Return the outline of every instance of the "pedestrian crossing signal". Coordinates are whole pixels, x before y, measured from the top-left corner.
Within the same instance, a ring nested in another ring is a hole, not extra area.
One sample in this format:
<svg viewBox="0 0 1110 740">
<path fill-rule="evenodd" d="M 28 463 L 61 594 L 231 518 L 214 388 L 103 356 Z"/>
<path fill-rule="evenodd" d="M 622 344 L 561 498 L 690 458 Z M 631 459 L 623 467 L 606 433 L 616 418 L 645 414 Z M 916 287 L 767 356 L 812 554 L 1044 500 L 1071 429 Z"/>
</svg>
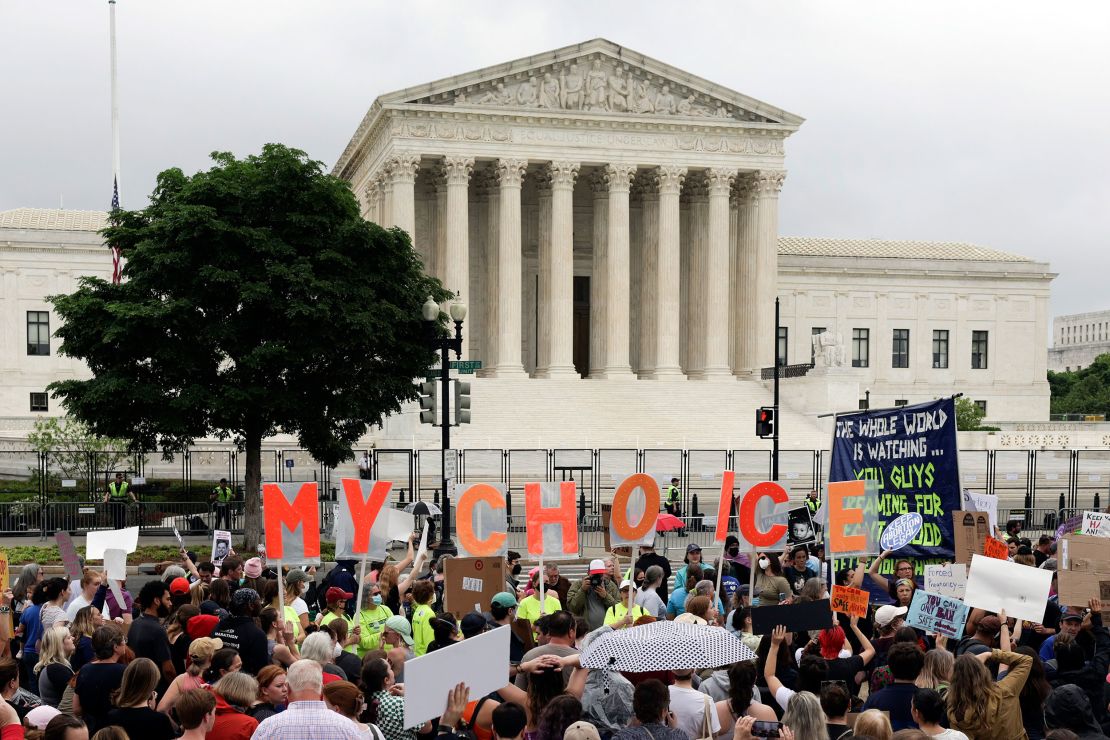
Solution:
<svg viewBox="0 0 1110 740">
<path fill-rule="evenodd" d="M 773 437 L 774 431 L 775 410 L 771 407 L 762 407 L 757 409 L 756 418 L 756 435 L 761 438 Z"/>
</svg>

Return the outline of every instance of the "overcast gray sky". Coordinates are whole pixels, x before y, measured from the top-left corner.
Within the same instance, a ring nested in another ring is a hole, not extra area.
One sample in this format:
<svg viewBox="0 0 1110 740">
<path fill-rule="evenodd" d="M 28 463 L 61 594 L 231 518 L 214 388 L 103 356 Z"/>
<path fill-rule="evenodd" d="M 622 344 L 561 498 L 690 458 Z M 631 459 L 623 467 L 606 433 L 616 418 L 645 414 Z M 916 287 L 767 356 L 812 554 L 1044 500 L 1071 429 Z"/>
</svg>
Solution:
<svg viewBox="0 0 1110 740">
<path fill-rule="evenodd" d="M 356 2 L 352 0 L 120 0 L 117 6 L 122 123 L 122 194 L 124 207 L 142 207 L 159 170 L 176 165 L 189 173 L 205 167 L 213 149 L 248 155 L 272 140 L 297 146 L 331 166 L 377 94 L 601 36 L 807 118 L 787 144 L 788 177 L 781 204 L 781 232 L 788 235 L 968 241 L 1049 261 L 1056 272 L 1052 310 L 1059 314 L 1110 308 L 1104 287 L 1110 267 L 1106 238 L 1110 221 L 1110 4 L 1102 2 L 794 1 L 734 0 L 727 2 Z M 0 43 L 5 105 L 0 111 L 0 209 L 29 206 L 106 209 L 111 188 L 107 1 L 103 0 L 0 0 Z"/>
</svg>

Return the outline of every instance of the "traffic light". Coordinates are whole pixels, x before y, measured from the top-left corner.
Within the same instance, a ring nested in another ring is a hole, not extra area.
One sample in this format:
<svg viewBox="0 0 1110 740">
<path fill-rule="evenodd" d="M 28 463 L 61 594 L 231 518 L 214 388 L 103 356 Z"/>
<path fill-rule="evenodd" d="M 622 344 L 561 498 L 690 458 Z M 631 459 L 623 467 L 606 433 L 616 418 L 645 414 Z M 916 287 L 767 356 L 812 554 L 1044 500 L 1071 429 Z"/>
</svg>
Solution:
<svg viewBox="0 0 1110 740">
<path fill-rule="evenodd" d="M 467 424 L 471 424 L 471 398 L 470 396 L 471 384 L 457 379 L 454 384 L 454 396 L 453 403 L 454 421 L 455 425 Z"/>
<path fill-rule="evenodd" d="M 757 409 L 756 418 L 756 435 L 761 438 L 765 438 L 773 436 L 774 432 L 775 416 L 775 410 L 771 407 L 762 407 Z"/>
<path fill-rule="evenodd" d="M 420 383 L 420 423 L 436 425 L 438 383 L 434 381 Z"/>
</svg>

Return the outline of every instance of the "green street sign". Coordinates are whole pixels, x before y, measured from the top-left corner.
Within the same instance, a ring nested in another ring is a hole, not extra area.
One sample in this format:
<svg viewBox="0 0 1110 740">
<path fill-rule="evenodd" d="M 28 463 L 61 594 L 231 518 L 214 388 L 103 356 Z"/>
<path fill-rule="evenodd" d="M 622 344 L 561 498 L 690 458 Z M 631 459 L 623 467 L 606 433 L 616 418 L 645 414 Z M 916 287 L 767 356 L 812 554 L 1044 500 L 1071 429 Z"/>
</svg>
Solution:
<svg viewBox="0 0 1110 740">
<path fill-rule="evenodd" d="M 460 374 L 472 374 L 477 370 L 482 369 L 482 362 L 479 360 L 467 360 L 465 361 L 449 361 L 449 368 L 451 369 L 458 370 Z"/>
</svg>

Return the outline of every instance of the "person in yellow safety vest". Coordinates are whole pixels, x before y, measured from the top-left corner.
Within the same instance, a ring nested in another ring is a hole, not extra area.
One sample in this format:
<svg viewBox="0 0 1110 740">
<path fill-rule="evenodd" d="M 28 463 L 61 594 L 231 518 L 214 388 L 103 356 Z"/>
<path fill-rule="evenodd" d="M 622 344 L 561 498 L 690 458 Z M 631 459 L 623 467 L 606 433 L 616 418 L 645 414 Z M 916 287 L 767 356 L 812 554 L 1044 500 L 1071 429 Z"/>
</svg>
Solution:
<svg viewBox="0 0 1110 740">
<path fill-rule="evenodd" d="M 529 584 L 534 589 L 533 593 L 521 599 L 517 607 L 517 618 L 529 620 L 534 634 L 536 631 L 535 624 L 541 615 L 541 609 L 539 597 L 539 567 L 532 569 L 529 574 Z M 556 594 L 551 591 L 544 590 L 543 614 L 549 615 L 563 608 Z"/>
<path fill-rule="evenodd" d="M 419 657 L 427 653 L 428 646 L 435 638 L 434 631 L 430 622 L 437 617 L 430 604 L 435 598 L 434 584 L 428 580 L 422 580 L 414 584 L 411 590 L 414 607 L 412 618 L 413 644 L 414 657 Z"/>
<path fill-rule="evenodd" d="M 346 613 L 346 605 L 348 600 L 355 598 L 354 594 L 344 591 L 337 587 L 330 587 L 325 594 L 325 599 L 327 603 L 328 611 L 318 617 L 319 624 L 325 625 L 337 619 L 343 620 L 347 625 L 349 638 L 355 638 L 355 642 L 343 648 L 348 652 L 356 653 L 357 640 L 361 637 L 360 626 L 350 617 Z"/>
<path fill-rule="evenodd" d="M 643 616 L 648 616 L 648 612 L 642 607 L 634 603 L 630 614 L 628 607 L 630 592 L 634 591 L 634 585 L 627 579 L 620 583 L 620 590 L 621 599 L 607 610 L 604 620 L 604 625 L 609 626 L 614 629 L 622 629 L 633 625 L 637 619 Z"/>
<path fill-rule="evenodd" d="M 359 624 L 361 628 L 361 635 L 358 647 L 358 654 L 360 659 L 368 652 L 379 649 L 382 644 L 381 640 L 386 621 L 394 615 L 391 609 L 383 604 L 383 599 L 380 588 L 376 582 L 366 586 L 370 591 L 370 604 L 358 613 Z"/>
<path fill-rule="evenodd" d="M 210 495 L 210 501 L 215 502 L 215 523 L 212 529 L 218 529 L 223 521 L 227 530 L 231 530 L 231 503 L 234 501 L 235 495 L 234 489 L 228 486 L 227 478 L 221 478 L 219 484 L 215 487 Z"/>
<path fill-rule="evenodd" d="M 114 482 L 109 483 L 102 502 L 109 504 L 114 525 L 114 529 L 123 529 L 126 525 L 128 499 L 133 502 L 138 503 L 134 493 L 130 490 L 129 485 L 124 479 L 122 473 L 116 472 Z"/>
<path fill-rule="evenodd" d="M 681 517 L 680 497 L 681 492 L 678 486 L 679 482 L 679 478 L 675 477 L 671 479 L 670 485 L 664 488 L 663 502 L 664 510 L 669 513 L 677 517 Z"/>
<path fill-rule="evenodd" d="M 814 488 L 807 496 L 805 500 L 805 504 L 809 511 L 812 520 L 816 515 L 821 506 L 821 502 L 818 491 Z M 820 527 L 814 522 L 813 527 L 815 531 L 819 531 Z"/>
</svg>

